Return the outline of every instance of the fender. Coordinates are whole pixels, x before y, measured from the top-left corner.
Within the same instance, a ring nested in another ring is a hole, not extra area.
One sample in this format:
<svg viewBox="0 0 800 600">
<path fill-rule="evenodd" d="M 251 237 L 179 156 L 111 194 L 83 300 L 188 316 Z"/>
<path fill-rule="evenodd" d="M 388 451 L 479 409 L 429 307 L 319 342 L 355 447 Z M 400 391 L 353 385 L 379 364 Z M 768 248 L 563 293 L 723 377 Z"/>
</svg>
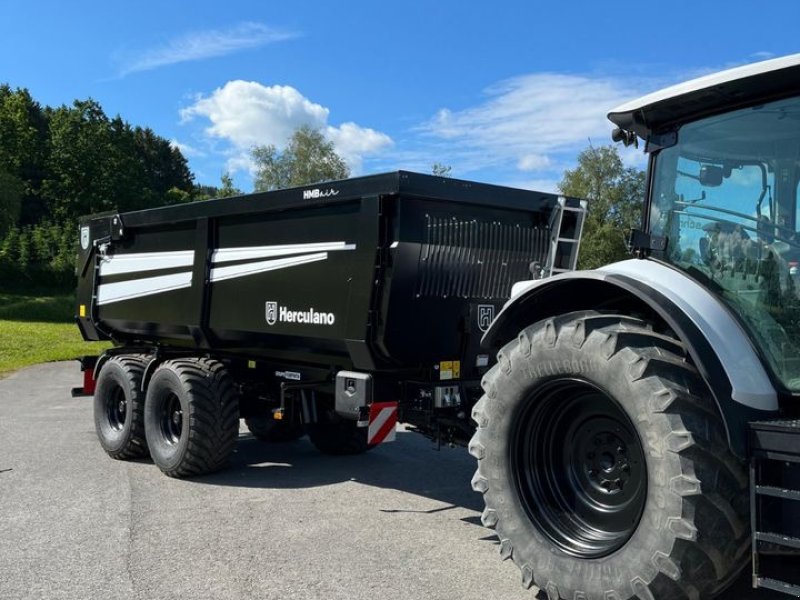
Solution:
<svg viewBox="0 0 800 600">
<path fill-rule="evenodd" d="M 706 288 L 682 272 L 659 262 L 645 259 L 630 259 L 590 271 L 573 271 L 542 280 L 517 283 L 512 290 L 512 296 L 485 334 L 481 344 L 486 348 L 498 348 L 517 335 L 520 329 L 536 321 L 575 310 L 595 309 L 620 310 L 625 314 L 632 310 L 643 310 L 664 321 L 685 345 L 695 365 L 711 391 L 724 421 L 731 449 L 741 457 L 746 456 L 747 438 L 747 422 L 772 415 L 779 409 L 777 392 L 748 334 L 727 307 Z"/>
</svg>

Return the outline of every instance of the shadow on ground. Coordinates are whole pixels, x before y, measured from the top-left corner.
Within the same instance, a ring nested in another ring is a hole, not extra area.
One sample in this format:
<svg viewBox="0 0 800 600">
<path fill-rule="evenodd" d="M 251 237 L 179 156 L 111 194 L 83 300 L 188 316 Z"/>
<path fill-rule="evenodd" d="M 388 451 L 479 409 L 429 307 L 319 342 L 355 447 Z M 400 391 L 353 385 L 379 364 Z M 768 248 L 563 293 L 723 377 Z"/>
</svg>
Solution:
<svg viewBox="0 0 800 600">
<path fill-rule="evenodd" d="M 396 443 L 378 447 L 365 455 L 341 457 L 322 455 L 305 438 L 292 443 L 268 444 L 257 440 L 248 435 L 240 437 L 237 450 L 227 470 L 197 479 L 197 482 L 209 485 L 280 489 L 299 489 L 330 485 L 348 481 L 353 481 L 372 486 L 399 490 L 438 501 L 447 505 L 424 511 L 395 509 L 386 512 L 413 512 L 434 513 L 461 507 L 480 513 L 483 509 L 482 497 L 471 490 L 470 481 L 475 469 L 474 459 L 462 448 L 436 450 L 434 444 L 419 435 L 399 430 Z M 789 596 L 766 591 L 756 591 L 751 588 L 749 567 L 731 588 L 720 596 L 717 600 L 783 600 Z M 460 520 L 480 526 L 480 518 L 477 514 Z M 497 544 L 497 538 L 488 529 L 484 540 Z M 547 600 L 545 593 L 536 596 L 537 600 Z"/>
<path fill-rule="evenodd" d="M 434 444 L 420 435 L 399 431 L 396 442 L 378 447 L 363 455 L 351 456 L 331 456 L 320 454 L 306 438 L 290 443 L 270 444 L 259 441 L 247 435 L 241 437 L 229 468 L 221 472 L 198 478 L 196 482 L 211 485 L 281 489 L 298 489 L 330 485 L 352 480 L 367 485 L 398 490 L 476 511 L 483 510 L 482 498 L 471 490 L 470 481 L 475 469 L 474 459 L 462 448 L 436 450 Z M 447 510 L 444 506 L 433 511 Z"/>
</svg>

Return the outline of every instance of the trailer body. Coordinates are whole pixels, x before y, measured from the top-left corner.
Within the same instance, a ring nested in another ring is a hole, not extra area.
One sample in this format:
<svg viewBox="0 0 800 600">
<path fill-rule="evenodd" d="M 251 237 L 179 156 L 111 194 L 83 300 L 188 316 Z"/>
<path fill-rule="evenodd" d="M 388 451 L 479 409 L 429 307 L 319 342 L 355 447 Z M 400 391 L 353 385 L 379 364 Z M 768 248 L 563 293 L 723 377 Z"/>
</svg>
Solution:
<svg viewBox="0 0 800 600">
<path fill-rule="evenodd" d="M 424 406 L 424 423 L 431 427 L 433 402 L 446 403 L 463 413 L 461 420 L 468 426 L 469 403 L 449 399 L 477 397 L 477 383 L 491 359 L 479 346 L 480 337 L 509 296 L 513 282 L 531 278 L 532 263 L 550 271 L 573 268 L 577 250 L 576 233 L 583 215 L 581 202 L 549 194 L 416 174 L 403 171 L 299 188 L 141 211 L 92 217 L 81 222 L 77 321 L 85 340 L 113 339 L 120 352 L 137 348 L 163 356 L 203 353 L 226 359 L 234 371 L 250 372 L 247 377 L 272 390 L 272 398 L 278 402 L 280 384 L 319 382 L 318 389 L 331 393 L 337 372 L 369 373 L 371 402 L 400 401 L 408 416 Z"/>
</svg>

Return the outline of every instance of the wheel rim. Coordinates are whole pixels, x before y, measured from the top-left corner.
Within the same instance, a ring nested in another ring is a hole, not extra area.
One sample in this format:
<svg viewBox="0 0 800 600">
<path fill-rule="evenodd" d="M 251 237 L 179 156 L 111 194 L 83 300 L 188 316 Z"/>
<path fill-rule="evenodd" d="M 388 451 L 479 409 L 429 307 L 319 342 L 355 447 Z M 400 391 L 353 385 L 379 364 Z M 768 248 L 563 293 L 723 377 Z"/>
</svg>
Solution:
<svg viewBox="0 0 800 600">
<path fill-rule="evenodd" d="M 115 385 L 106 398 L 105 406 L 106 410 L 106 418 L 110 428 L 116 431 L 121 431 L 125 425 L 127 410 L 127 400 L 123 388 Z"/>
<path fill-rule="evenodd" d="M 173 393 L 169 393 L 162 403 L 159 419 L 162 436 L 168 444 L 172 445 L 177 444 L 180 440 L 183 428 L 183 415 L 180 400 L 177 395 Z"/>
<path fill-rule="evenodd" d="M 529 517 L 541 532 L 566 553 L 583 558 L 598 558 L 609 555 L 623 546 L 633 534 L 641 518 L 646 500 L 647 470 L 642 444 L 631 420 L 618 403 L 602 390 L 586 381 L 565 378 L 549 381 L 531 394 L 516 422 L 511 441 L 511 465 L 519 498 Z"/>
</svg>

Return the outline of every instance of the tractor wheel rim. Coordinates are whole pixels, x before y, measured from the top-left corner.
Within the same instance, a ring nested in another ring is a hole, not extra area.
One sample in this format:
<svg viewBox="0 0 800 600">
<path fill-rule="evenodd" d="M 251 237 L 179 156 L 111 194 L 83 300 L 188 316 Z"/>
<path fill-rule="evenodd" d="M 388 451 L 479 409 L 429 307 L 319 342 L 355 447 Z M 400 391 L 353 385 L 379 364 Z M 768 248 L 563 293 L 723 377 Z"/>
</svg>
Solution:
<svg viewBox="0 0 800 600">
<path fill-rule="evenodd" d="M 582 558 L 602 558 L 621 548 L 635 532 L 644 510 L 647 492 L 647 469 L 642 443 L 630 418 L 613 398 L 594 384 L 574 378 L 559 378 L 547 382 L 532 392 L 516 420 L 510 446 L 510 458 L 517 494 L 526 513 L 535 526 L 565 553 Z"/>
</svg>

